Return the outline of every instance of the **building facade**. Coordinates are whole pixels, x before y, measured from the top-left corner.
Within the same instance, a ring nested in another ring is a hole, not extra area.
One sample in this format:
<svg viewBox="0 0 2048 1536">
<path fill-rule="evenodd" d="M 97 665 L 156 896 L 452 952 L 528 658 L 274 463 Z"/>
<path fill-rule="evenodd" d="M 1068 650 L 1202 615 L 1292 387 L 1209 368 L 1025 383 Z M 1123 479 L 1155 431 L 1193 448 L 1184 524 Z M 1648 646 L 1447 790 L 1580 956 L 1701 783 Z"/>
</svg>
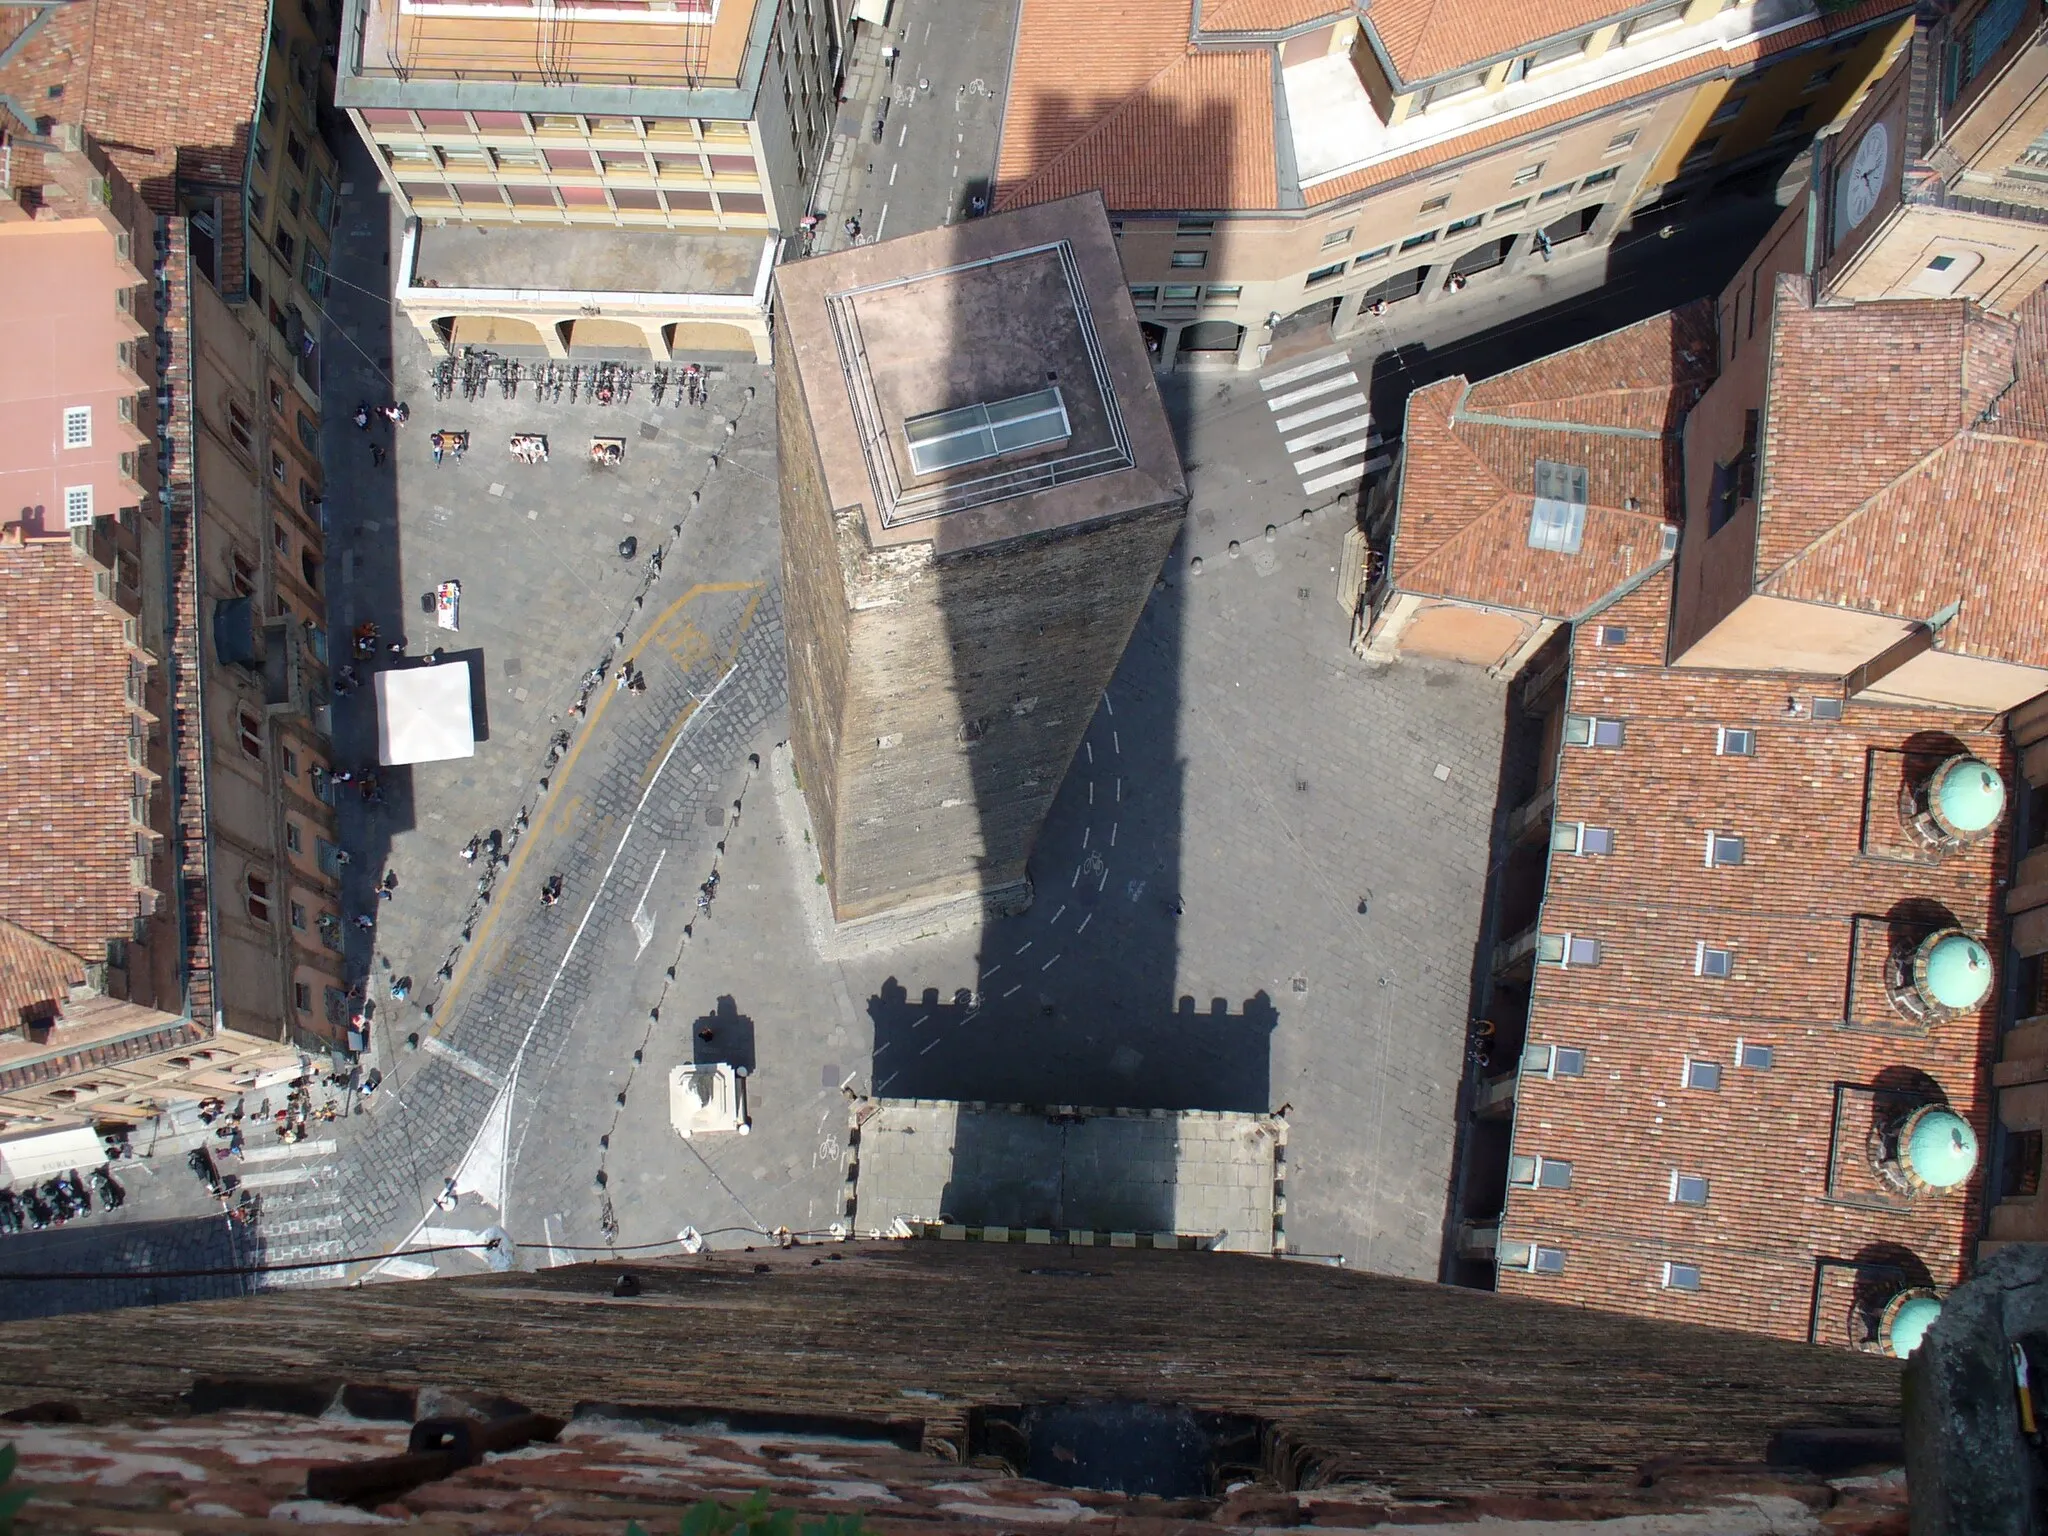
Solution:
<svg viewBox="0 0 2048 1536">
<path fill-rule="evenodd" d="M 754 0 L 748 3 L 571 7 L 348 0 L 337 98 L 372 151 L 394 199 L 421 226 L 408 245 L 399 303 L 425 337 L 442 347 L 473 341 L 566 353 L 573 346 L 670 352 L 740 350 L 766 356 L 765 293 L 755 294 L 755 275 L 801 219 L 830 133 L 841 32 L 830 0 Z M 462 226 L 525 231 L 527 281 L 500 280 L 479 269 L 477 252 L 451 234 Z M 735 287 L 697 269 L 689 237 L 706 237 L 708 251 L 744 247 L 744 285 Z M 595 231 L 632 231 L 667 256 L 662 263 L 634 259 L 635 242 L 586 239 Z M 467 290 L 468 299 L 444 304 L 428 288 Z"/>
<path fill-rule="evenodd" d="M 1815 133 L 1853 107 L 1912 33 L 1911 5 L 1868 0 L 1848 5 L 1755 0 L 1670 0 L 1647 4 L 1555 3 L 1517 9 L 1488 3 L 1318 0 L 1159 0 L 1113 12 L 1069 0 L 1026 0 L 1003 130 L 996 203 L 1000 208 L 1100 187 L 1119 226 L 1127 280 L 1159 365 L 1250 367 L 1431 308 L 1435 335 L 1461 306 L 1483 315 L 1489 294 L 1604 250 L 1640 211 L 1666 212 L 1720 185 L 1769 182 Z"/>
<path fill-rule="evenodd" d="M 1040 827 L 1180 526 L 1187 495 L 1172 440 L 1117 271 L 1114 245 L 1098 199 L 1089 196 L 791 263 L 777 270 L 776 330 L 789 355 L 777 374 L 793 748 L 835 919 L 842 923 L 956 902 L 1014 908 L 1029 900 L 1027 864 Z"/>
</svg>

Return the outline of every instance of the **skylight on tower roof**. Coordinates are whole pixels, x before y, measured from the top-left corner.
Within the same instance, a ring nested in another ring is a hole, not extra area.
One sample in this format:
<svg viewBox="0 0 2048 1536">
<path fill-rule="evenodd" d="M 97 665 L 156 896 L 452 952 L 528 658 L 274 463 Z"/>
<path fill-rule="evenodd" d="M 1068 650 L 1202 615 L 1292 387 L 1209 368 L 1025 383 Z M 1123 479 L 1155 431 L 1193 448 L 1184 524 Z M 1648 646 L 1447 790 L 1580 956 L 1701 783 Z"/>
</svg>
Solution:
<svg viewBox="0 0 2048 1536">
<path fill-rule="evenodd" d="M 1539 459 L 1534 466 L 1534 500 L 1528 537 L 1529 548 L 1564 553 L 1577 553 L 1581 546 L 1587 509 L 1589 478 L 1588 468 Z"/>
<path fill-rule="evenodd" d="M 921 476 L 1063 441 L 1071 435 L 1071 425 L 1060 390 L 1055 387 L 991 403 L 979 403 L 912 418 L 905 422 L 905 436 L 914 470 Z"/>
</svg>

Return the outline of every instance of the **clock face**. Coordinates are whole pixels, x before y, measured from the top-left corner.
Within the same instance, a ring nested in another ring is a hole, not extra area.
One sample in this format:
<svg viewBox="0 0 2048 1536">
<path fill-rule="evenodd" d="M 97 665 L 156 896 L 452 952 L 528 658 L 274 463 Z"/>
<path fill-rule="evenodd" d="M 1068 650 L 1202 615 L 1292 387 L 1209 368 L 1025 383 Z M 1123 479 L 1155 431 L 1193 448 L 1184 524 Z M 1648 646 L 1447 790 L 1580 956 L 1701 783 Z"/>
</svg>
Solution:
<svg viewBox="0 0 2048 1536">
<path fill-rule="evenodd" d="M 1884 186 L 1889 163 L 1889 131 L 1885 122 L 1871 124 L 1837 174 L 1838 235 L 1859 226 L 1876 206 Z"/>
</svg>

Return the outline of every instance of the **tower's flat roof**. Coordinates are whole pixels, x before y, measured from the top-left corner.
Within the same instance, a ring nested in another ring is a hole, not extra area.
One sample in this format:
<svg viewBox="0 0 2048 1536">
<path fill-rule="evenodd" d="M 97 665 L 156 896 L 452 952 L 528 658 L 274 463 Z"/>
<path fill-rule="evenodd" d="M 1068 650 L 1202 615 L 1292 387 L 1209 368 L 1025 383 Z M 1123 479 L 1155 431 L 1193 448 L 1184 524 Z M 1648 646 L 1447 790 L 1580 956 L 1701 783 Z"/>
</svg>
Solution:
<svg viewBox="0 0 2048 1536">
<path fill-rule="evenodd" d="M 834 510 L 860 508 L 876 545 L 931 540 L 941 553 L 1156 508 L 1184 497 L 1184 481 L 1099 196 L 1091 194 L 792 263 L 777 270 L 783 360 L 797 367 Z M 976 404 L 991 405 L 1057 389 L 1068 431 L 1051 442 L 921 476 L 910 459 L 904 428 L 911 420 Z"/>
</svg>

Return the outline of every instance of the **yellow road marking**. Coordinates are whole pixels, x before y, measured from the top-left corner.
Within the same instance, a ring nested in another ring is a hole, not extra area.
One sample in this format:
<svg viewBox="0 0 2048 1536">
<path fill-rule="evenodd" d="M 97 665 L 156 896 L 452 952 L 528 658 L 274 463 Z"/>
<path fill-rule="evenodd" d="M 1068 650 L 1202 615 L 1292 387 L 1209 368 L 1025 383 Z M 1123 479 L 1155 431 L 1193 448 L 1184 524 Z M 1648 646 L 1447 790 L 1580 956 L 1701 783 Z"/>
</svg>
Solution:
<svg viewBox="0 0 2048 1536">
<path fill-rule="evenodd" d="M 514 889 L 529 853 L 538 842 L 555 809 L 566 797 L 562 788 L 617 690 L 607 685 L 597 690 L 597 698 L 568 752 L 550 774 L 550 791 L 514 852 L 492 900 L 435 1006 L 436 1018 L 430 1034 L 438 1036 L 450 1021 L 452 1004 L 488 942 L 507 893 Z M 695 583 L 657 616 L 625 657 L 635 660 L 688 604 L 703 596 L 742 592 L 753 593 L 742 613 L 730 657 L 736 657 L 754 613 L 765 592 L 765 584 L 757 582 Z M 653 760 L 657 765 L 695 709 L 694 700 L 665 741 Z M 576 796 L 564 811 L 564 820 L 583 802 Z M 701 635 L 692 623 L 686 628 Z"/>
</svg>

